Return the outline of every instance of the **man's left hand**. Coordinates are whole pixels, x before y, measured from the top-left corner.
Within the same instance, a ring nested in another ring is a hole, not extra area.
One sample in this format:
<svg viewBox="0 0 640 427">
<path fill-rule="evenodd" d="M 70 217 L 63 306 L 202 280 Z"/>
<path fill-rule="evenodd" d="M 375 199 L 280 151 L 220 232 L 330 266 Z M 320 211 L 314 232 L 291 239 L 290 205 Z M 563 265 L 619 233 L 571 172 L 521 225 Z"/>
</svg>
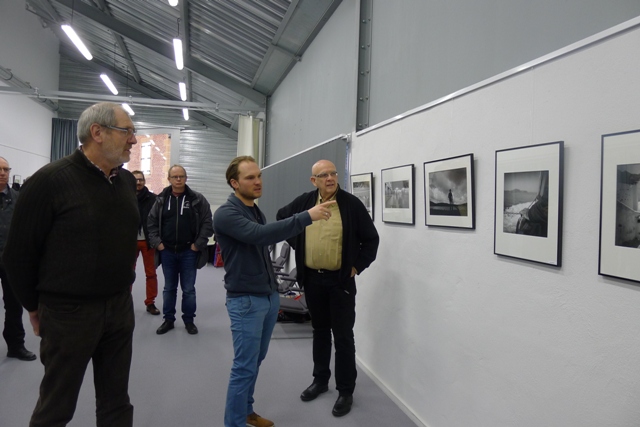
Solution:
<svg viewBox="0 0 640 427">
<path fill-rule="evenodd" d="M 356 269 L 354 268 L 356 267 L 352 267 L 351 274 L 350 278 L 351 276 L 352 278 L 358 273 Z"/>
<path fill-rule="evenodd" d="M 191 250 L 195 252 L 198 252 L 199 250 L 196 246 L 196 245 L 192 243 L 191 246 Z"/>
</svg>

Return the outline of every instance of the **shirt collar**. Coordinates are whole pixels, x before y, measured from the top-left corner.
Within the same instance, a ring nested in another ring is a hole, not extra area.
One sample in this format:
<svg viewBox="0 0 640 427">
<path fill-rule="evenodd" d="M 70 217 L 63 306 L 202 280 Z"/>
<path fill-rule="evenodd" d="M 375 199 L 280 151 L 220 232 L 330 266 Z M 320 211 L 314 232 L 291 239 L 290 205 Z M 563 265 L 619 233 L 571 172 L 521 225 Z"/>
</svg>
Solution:
<svg viewBox="0 0 640 427">
<path fill-rule="evenodd" d="M 113 182 L 113 179 L 118 175 L 122 165 L 116 167 L 110 170 L 109 174 L 108 175 L 104 173 L 104 171 L 89 159 L 84 152 L 82 147 L 81 145 L 78 149 L 92 166 L 100 172 L 109 182 Z"/>
</svg>

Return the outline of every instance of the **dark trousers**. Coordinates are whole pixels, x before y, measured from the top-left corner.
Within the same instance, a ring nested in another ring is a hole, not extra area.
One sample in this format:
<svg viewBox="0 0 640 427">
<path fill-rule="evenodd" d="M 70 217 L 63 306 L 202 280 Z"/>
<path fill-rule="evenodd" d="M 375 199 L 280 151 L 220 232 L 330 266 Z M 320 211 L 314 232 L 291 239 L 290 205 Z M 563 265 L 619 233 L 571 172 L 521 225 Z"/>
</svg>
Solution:
<svg viewBox="0 0 640 427">
<path fill-rule="evenodd" d="M 135 322 L 131 294 L 127 290 L 105 300 L 89 301 L 58 302 L 50 304 L 40 303 L 38 311 L 40 322 L 40 355 L 45 371 L 40 387 L 40 395 L 31 419 L 30 427 L 63 427 L 72 419 L 85 372 L 90 360 L 93 364 L 97 427 L 131 427 L 133 423 L 133 407 L 130 403 L 128 392 L 129 375 L 132 353 L 132 337 Z"/>
<path fill-rule="evenodd" d="M 335 372 L 336 388 L 341 395 L 353 395 L 357 374 L 355 356 L 355 343 L 353 329 L 355 322 L 355 307 L 356 287 L 354 278 L 350 278 L 344 282 L 340 282 L 338 272 L 320 273 L 307 268 L 305 272 L 304 288 L 306 301 L 310 312 L 313 331 L 313 339 L 314 383 L 327 384 L 331 375 L 330 367 L 332 343 L 332 333 L 335 346 Z"/>
<path fill-rule="evenodd" d="M 8 349 L 19 349 L 24 345 L 25 339 L 25 332 L 22 320 L 23 309 L 16 297 L 9 283 L 4 267 L 0 265 L 0 279 L 2 287 L 5 312 L 5 319 L 4 323 L 3 336 L 7 344 Z"/>
</svg>

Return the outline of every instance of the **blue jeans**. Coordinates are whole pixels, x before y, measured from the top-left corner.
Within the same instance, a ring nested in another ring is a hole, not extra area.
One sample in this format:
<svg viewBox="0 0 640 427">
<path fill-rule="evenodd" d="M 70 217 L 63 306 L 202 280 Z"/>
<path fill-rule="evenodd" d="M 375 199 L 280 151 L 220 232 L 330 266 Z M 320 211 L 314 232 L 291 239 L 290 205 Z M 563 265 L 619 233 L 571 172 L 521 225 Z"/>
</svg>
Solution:
<svg viewBox="0 0 640 427">
<path fill-rule="evenodd" d="M 226 306 L 230 318 L 234 349 L 234 358 L 229 381 L 226 403 L 224 421 L 224 427 L 246 427 L 246 416 L 253 413 L 253 395 L 260 365 L 267 353 L 272 333 L 276 322 L 280 304 L 279 294 L 275 292 L 267 296 L 253 296 L 227 297 Z"/>
<path fill-rule="evenodd" d="M 185 323 L 193 323 L 196 309 L 196 296 L 195 285 L 197 269 L 197 264 L 198 252 L 187 249 L 177 253 L 173 251 L 165 249 L 160 252 L 162 266 L 165 279 L 165 283 L 163 293 L 163 316 L 165 320 L 171 321 L 175 321 L 177 292 L 178 282 L 182 290 L 182 318 Z"/>
</svg>

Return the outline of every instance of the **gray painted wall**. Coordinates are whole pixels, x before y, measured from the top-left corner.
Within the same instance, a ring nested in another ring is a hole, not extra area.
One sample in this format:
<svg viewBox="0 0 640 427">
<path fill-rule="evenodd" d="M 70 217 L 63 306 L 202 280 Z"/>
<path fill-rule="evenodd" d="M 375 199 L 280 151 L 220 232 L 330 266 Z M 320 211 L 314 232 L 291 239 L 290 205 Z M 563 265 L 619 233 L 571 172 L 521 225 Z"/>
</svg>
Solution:
<svg viewBox="0 0 640 427">
<path fill-rule="evenodd" d="M 354 130 L 355 116 L 355 102 L 357 90 L 357 56 L 359 0 L 345 0 L 334 13 L 305 54 L 269 100 L 266 132 L 265 165 L 269 165 L 336 136 Z"/>
<path fill-rule="evenodd" d="M 373 0 L 372 50 L 370 108 L 370 126 L 432 101 L 561 48 L 640 15 L 640 0 L 535 0 L 403 0 L 399 2 L 384 0 Z"/>
</svg>

